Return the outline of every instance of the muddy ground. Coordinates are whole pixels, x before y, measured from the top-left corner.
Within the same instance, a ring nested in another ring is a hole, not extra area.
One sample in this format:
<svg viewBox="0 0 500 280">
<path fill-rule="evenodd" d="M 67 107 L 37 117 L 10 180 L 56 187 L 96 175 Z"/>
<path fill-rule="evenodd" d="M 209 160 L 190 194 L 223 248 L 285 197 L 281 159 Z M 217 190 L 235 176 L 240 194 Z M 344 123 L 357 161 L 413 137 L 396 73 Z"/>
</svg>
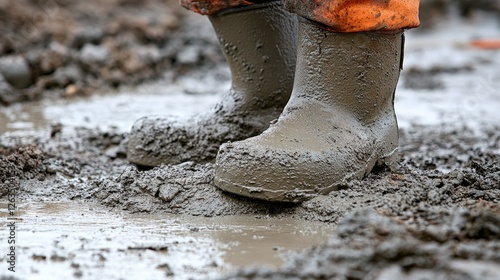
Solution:
<svg viewBox="0 0 500 280">
<path fill-rule="evenodd" d="M 342 189 L 300 204 L 272 204 L 244 199 L 223 193 L 213 185 L 213 163 L 197 164 L 191 162 L 143 170 L 126 162 L 127 131 L 137 114 L 169 112 L 181 117 L 202 110 L 217 100 L 217 90 L 228 87 L 229 76 L 215 38 L 205 20 L 179 9 L 173 1 L 74 1 L 0 1 L 0 63 L 16 61 L 15 75 L 5 69 L 0 80 L 0 99 L 5 106 L 0 117 L 0 190 L 2 225 L 8 225 L 8 195 L 15 192 L 17 233 L 17 273 L 8 272 L 8 231 L 1 231 L 2 255 L 1 279 L 81 278 L 86 279 L 208 279 L 500 279 L 500 116 L 500 50 L 473 48 L 475 39 L 500 38 L 500 24 L 497 19 L 498 1 L 462 1 L 452 6 L 449 1 L 423 1 L 423 29 L 408 33 L 405 69 L 397 91 L 396 108 L 400 124 L 400 161 L 391 169 L 375 170 L 365 179 L 351 182 Z M 36 26 L 19 34 L 26 24 Z M 45 17 L 32 16 L 45 10 Z M 444 12 L 448 17 L 434 16 Z"/>
<path fill-rule="evenodd" d="M 224 61 L 215 39 L 206 29 L 211 27 L 198 24 L 187 11 L 179 7 L 176 0 L 153 0 L 141 1 L 119 0 L 104 1 L 38 0 L 25 0 L 17 1 L 1 0 L 0 5 L 0 73 L 4 75 L 0 80 L 0 103 L 6 104 L 52 97 L 57 98 L 90 95 L 97 90 L 112 89 L 125 85 L 137 85 L 145 81 L 165 76 L 176 76 L 192 68 Z M 10 82 L 5 84 L 4 78 Z"/>
</svg>

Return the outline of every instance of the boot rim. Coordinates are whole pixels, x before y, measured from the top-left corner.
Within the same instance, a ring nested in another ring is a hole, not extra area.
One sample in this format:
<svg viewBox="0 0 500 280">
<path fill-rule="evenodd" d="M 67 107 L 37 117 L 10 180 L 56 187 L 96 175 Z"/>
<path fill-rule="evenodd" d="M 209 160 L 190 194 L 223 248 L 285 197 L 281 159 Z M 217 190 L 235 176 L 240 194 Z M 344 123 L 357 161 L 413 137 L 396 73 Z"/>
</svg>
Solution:
<svg viewBox="0 0 500 280">
<path fill-rule="evenodd" d="M 298 15 L 298 21 L 299 23 L 310 24 L 315 26 L 326 31 L 333 33 L 364 33 L 368 34 L 387 35 L 398 35 L 402 33 L 404 33 L 405 29 L 391 30 L 377 30 L 367 31 L 345 32 L 340 32 L 322 23 L 309 19 L 302 16 Z"/>
<path fill-rule="evenodd" d="M 275 7 L 282 7 L 282 4 L 280 0 L 273 0 L 271 1 L 262 3 L 258 3 L 250 5 L 243 6 L 224 9 L 212 15 L 209 15 L 209 17 L 218 16 L 224 16 L 224 15 L 237 13 L 255 10 L 270 8 Z"/>
</svg>

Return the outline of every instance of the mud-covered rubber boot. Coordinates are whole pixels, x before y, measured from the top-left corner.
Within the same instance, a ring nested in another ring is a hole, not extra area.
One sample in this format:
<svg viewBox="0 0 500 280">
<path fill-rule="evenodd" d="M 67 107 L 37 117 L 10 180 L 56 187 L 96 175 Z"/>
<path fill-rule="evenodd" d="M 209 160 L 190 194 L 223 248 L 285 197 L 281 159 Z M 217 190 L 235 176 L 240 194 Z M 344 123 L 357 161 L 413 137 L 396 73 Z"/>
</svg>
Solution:
<svg viewBox="0 0 500 280">
<path fill-rule="evenodd" d="M 361 178 L 372 170 L 376 163 L 388 163 L 394 159 L 398 144 L 398 128 L 394 108 L 394 95 L 400 72 L 403 40 L 403 33 L 384 35 L 372 33 L 333 33 L 308 20 L 301 18 L 299 22 L 299 36 L 297 66 L 294 87 L 290 100 L 277 122 L 260 135 L 239 142 L 223 144 L 216 159 L 215 184 L 223 190 L 243 196 L 270 201 L 299 202 L 337 189 L 351 179 Z"/>
<path fill-rule="evenodd" d="M 206 113 L 195 116 L 184 122 L 178 122 L 158 116 L 144 117 L 135 122 L 129 137 L 127 158 L 130 162 L 144 166 L 156 166 L 162 163 L 175 164 L 187 161 L 203 162 L 214 160 L 220 145 L 225 142 L 241 140 L 259 134 L 269 127 L 270 122 L 278 118 L 289 99 L 292 89 L 295 70 L 297 35 L 297 16 L 283 9 L 280 2 L 270 2 L 228 10 L 209 17 L 219 39 L 221 47 L 229 65 L 232 76 L 232 87 L 215 107 Z"/>
</svg>

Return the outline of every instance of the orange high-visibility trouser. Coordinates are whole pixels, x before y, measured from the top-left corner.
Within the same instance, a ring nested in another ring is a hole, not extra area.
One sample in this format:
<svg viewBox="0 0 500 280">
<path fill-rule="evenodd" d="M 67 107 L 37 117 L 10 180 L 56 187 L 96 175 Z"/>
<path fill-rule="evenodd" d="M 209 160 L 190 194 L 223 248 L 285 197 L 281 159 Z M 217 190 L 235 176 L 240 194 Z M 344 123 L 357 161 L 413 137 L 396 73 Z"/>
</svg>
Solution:
<svg viewBox="0 0 500 280">
<path fill-rule="evenodd" d="M 282 0 L 285 7 L 292 12 L 306 18 L 322 24 L 332 31 L 337 32 L 387 31 L 393 31 L 412 28 L 419 26 L 418 9 L 420 0 Z M 197 13 L 208 15 L 214 14 L 225 9 L 251 5 L 256 3 L 269 2 L 274 0 L 180 0 L 182 6 Z"/>
</svg>

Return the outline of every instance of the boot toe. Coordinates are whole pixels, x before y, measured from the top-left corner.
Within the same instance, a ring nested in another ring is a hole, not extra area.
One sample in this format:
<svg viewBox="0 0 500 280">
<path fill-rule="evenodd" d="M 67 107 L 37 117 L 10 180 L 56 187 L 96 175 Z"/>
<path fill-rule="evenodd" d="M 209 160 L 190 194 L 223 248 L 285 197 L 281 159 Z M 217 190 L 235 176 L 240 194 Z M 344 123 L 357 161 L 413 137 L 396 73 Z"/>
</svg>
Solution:
<svg viewBox="0 0 500 280">
<path fill-rule="evenodd" d="M 215 183 L 222 190 L 239 195 L 263 200 L 296 203 L 310 199 L 320 194 L 325 194 L 336 188 L 341 181 L 346 172 L 345 160 L 336 160 L 337 157 L 327 152 L 314 152 L 280 149 L 269 149 L 254 143 L 250 140 L 222 145 L 216 160 Z"/>
<path fill-rule="evenodd" d="M 367 141 L 363 138 L 349 137 L 342 141 L 343 145 L 330 146 L 324 145 L 322 149 L 314 148 L 301 145 L 293 145 L 288 142 L 282 142 L 276 141 L 274 145 L 265 140 L 269 133 L 242 141 L 222 145 L 216 158 L 215 175 L 215 185 L 225 191 L 239 195 L 268 201 L 287 202 L 296 203 L 310 199 L 321 194 L 327 194 L 344 186 L 349 180 L 360 179 L 371 171 L 377 163 L 386 164 L 396 157 L 397 145 L 385 142 Z"/>
</svg>

